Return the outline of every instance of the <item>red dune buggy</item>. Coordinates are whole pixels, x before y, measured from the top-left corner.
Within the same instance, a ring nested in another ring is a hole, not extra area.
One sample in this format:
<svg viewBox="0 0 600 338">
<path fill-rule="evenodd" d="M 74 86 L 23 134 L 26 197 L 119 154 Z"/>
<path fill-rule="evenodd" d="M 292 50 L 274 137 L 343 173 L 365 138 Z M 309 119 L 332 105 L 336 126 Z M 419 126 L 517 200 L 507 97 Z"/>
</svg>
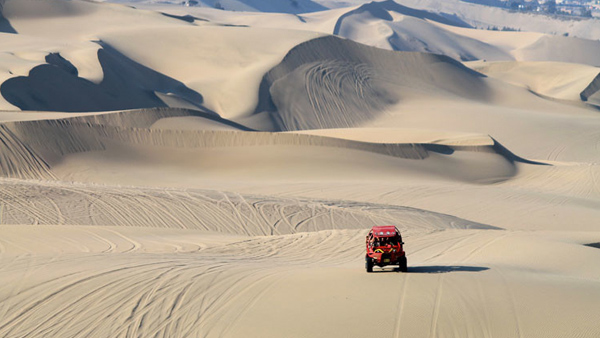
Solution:
<svg viewBox="0 0 600 338">
<path fill-rule="evenodd" d="M 407 262 L 406 255 L 403 249 L 403 244 L 401 235 L 398 229 L 394 226 L 374 226 L 366 237 L 366 272 L 373 272 L 373 266 L 376 265 L 382 267 L 389 265 L 399 265 L 399 270 L 402 272 L 407 272 Z"/>
</svg>

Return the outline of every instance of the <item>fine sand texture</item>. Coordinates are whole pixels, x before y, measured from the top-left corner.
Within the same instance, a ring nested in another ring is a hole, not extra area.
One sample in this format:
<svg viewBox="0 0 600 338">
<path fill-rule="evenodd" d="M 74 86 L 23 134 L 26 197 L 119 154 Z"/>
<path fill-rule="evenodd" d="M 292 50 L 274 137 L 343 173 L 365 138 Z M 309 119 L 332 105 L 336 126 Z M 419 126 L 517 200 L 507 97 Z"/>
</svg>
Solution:
<svg viewBox="0 0 600 338">
<path fill-rule="evenodd" d="M 153 1 L 111 3 L 71 0 L 0 0 L 0 337 L 515 337 L 599 337 L 600 329 L 600 72 L 597 55 L 600 26 L 596 21 L 525 15 L 456 1 L 390 1 L 378 2 L 300 1 L 273 5 L 258 0 L 223 1 L 224 11 L 208 0 L 191 7 Z M 392 265 L 365 272 L 365 236 L 374 225 L 396 225 L 401 232 L 408 261 L 408 273 Z M 501 24 L 514 31 L 488 30 Z"/>
</svg>

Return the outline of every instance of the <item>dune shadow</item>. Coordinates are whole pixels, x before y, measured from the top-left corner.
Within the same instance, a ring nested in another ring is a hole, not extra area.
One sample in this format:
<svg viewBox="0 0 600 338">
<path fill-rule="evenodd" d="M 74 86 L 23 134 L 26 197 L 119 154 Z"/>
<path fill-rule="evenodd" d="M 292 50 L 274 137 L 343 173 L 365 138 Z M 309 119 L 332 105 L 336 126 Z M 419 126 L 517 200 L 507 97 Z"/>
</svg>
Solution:
<svg viewBox="0 0 600 338">
<path fill-rule="evenodd" d="M 593 96 L 600 91 L 600 74 L 598 74 L 588 85 L 580 94 L 580 96 L 581 100 L 585 102 L 587 101 Z"/>
<path fill-rule="evenodd" d="M 493 142 L 494 142 L 493 149 L 498 153 L 502 155 L 507 159 L 512 162 L 518 162 L 527 164 L 536 165 L 551 166 L 551 164 L 541 162 L 533 161 L 520 157 L 513 153 L 501 144 L 496 140 L 492 138 Z"/>
<path fill-rule="evenodd" d="M 17 32 L 12 26 L 8 20 L 4 17 L 2 12 L 3 10 L 3 1 L 0 1 L 0 33 L 8 33 L 17 34 Z"/>
<path fill-rule="evenodd" d="M 359 7 L 344 14 L 339 17 L 336 23 L 333 31 L 333 35 L 339 35 L 344 20 L 352 15 L 359 14 L 366 12 L 370 14 L 373 18 L 378 18 L 384 21 L 392 21 L 394 20 L 390 12 L 398 13 L 406 16 L 410 16 L 422 19 L 441 23 L 447 25 L 466 28 L 471 28 L 473 27 L 458 17 L 459 16 L 444 13 L 438 14 L 424 10 L 414 9 L 400 4 L 392 0 L 377 2 L 371 2 L 364 4 Z"/>
<path fill-rule="evenodd" d="M 319 2 L 311 0 L 294 0 L 290 1 L 290 7 L 285 6 L 281 7 L 272 5 L 277 1 L 250 1 L 244 0 L 239 2 L 249 5 L 254 8 L 259 12 L 265 12 L 272 13 L 270 12 L 280 13 L 295 14 L 310 13 L 328 10 L 328 8 L 320 4 Z M 281 3 L 286 3 L 282 1 Z"/>
<path fill-rule="evenodd" d="M 333 36 L 317 37 L 299 44 L 290 50 L 279 64 L 271 69 L 264 75 L 259 88 L 257 105 L 253 114 L 269 113 L 275 130 L 280 131 L 360 127 L 390 112 L 389 108 L 401 101 L 406 93 L 414 91 L 418 95 L 431 95 L 431 90 L 446 92 L 471 100 L 486 101 L 491 97 L 490 87 L 483 81 L 483 75 L 467 68 L 459 62 L 447 56 L 421 53 L 396 53 L 363 45 L 353 41 Z M 448 154 L 453 149 L 441 146 L 431 148 Z M 438 74 L 454 74 L 452 80 L 444 80 Z"/>
<path fill-rule="evenodd" d="M 327 36 L 310 40 L 296 46 L 289 51 L 281 62 L 264 75 L 259 88 L 259 101 L 253 114 L 268 112 L 277 131 L 357 127 L 385 113 L 386 107 L 397 103 L 399 99 L 397 93 L 389 89 L 388 82 L 383 81 L 379 73 L 386 66 L 379 63 L 382 54 L 372 54 L 374 49 L 357 43 L 332 36 Z"/>
<path fill-rule="evenodd" d="M 408 268 L 408 273 L 439 273 L 462 272 L 479 272 L 489 270 L 489 267 L 465 266 L 410 266 Z"/>
<path fill-rule="evenodd" d="M 162 93 L 172 95 L 181 99 L 198 108 L 202 108 L 203 96 L 189 88 L 185 84 L 142 65 L 127 57 L 108 45 L 98 41 L 102 48 L 98 49 L 98 58 L 104 74 L 103 80 L 99 83 L 94 83 L 79 76 L 77 68 L 70 62 L 57 53 L 51 53 L 46 56 L 47 63 L 36 67 L 31 70 L 28 76 L 20 76 L 9 79 L 0 85 L 0 93 L 7 101 L 23 110 L 62 111 L 66 112 L 99 111 L 161 107 L 168 107 L 155 93 Z"/>
<path fill-rule="evenodd" d="M 593 243 L 585 244 L 585 246 L 591 247 L 595 248 L 600 249 L 600 242 L 596 243 Z"/>
<path fill-rule="evenodd" d="M 460 272 L 479 272 L 484 271 L 490 269 L 488 267 L 466 266 L 409 266 L 407 273 L 437 274 L 441 273 Z M 381 273 L 400 272 L 399 268 L 395 266 L 387 266 L 382 268 L 375 268 L 372 273 Z"/>
<path fill-rule="evenodd" d="M 210 22 L 209 21 L 209 20 L 190 15 L 177 15 L 166 13 L 160 13 L 163 15 L 167 17 L 175 19 L 184 21 L 189 23 L 193 23 L 196 21 Z"/>
</svg>

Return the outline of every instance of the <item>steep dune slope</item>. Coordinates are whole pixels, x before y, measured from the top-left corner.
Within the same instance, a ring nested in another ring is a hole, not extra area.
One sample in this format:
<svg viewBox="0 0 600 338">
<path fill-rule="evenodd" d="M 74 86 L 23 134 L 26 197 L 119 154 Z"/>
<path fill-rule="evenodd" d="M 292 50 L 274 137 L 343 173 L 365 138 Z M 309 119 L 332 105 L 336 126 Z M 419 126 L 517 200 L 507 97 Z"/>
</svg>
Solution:
<svg viewBox="0 0 600 338">
<path fill-rule="evenodd" d="M 226 117 L 250 115 L 257 102 L 258 85 L 263 75 L 280 61 L 288 50 L 297 44 L 320 35 L 316 33 L 231 27 L 203 22 L 201 26 L 175 17 L 118 5 L 88 2 L 52 0 L 38 7 L 35 1 L 11 1 L 5 4 L 4 15 L 19 34 L 13 37 L 1 36 L 4 64 L 0 69 L 1 93 L 0 107 L 8 109 L 59 111 L 100 111 L 169 106 L 212 110 Z M 224 53 L 232 44 L 239 47 L 239 53 Z M 61 20 L 61 25 L 52 24 L 56 20 Z"/>
<path fill-rule="evenodd" d="M 592 84 L 600 71 L 600 68 L 577 64 L 569 63 L 547 62 L 475 62 L 467 64 L 469 67 L 485 75 L 513 84 L 524 87 L 540 95 L 563 100 L 577 101 L 588 100 L 593 93 L 593 90 L 587 90 Z"/>
<path fill-rule="evenodd" d="M 316 1 L 308 0 L 287 0 L 283 1 L 267 2 L 259 0 L 230 0 L 226 1 L 212 0 L 200 0 L 188 2 L 157 0 L 97 0 L 100 2 L 106 2 L 132 4 L 139 5 L 146 5 L 159 4 L 157 5 L 173 4 L 179 6 L 185 4 L 189 4 L 193 7 L 202 7 L 215 8 L 220 10 L 252 12 L 283 13 L 294 13 L 292 14 L 320 11 L 328 9 Z"/>
<path fill-rule="evenodd" d="M 333 37 L 327 37 L 312 40 L 296 47 L 288 53 L 282 63 L 267 73 L 261 85 L 260 102 L 256 112 L 274 109 L 273 118 L 281 130 L 294 130 L 351 127 L 360 125 L 385 112 L 386 108 L 404 99 L 418 97 L 423 97 L 433 93 L 440 96 L 455 96 L 484 101 L 489 97 L 488 89 L 481 75 L 446 57 L 419 53 L 397 53 L 371 48 L 354 42 Z"/>
<path fill-rule="evenodd" d="M 3 10 L 4 0 L 0 2 L 0 33 L 16 33 L 16 32 L 10 23 L 6 19 L 3 14 Z"/>
<path fill-rule="evenodd" d="M 192 185 L 209 180 L 285 180 L 289 181 L 316 180 L 352 180 L 358 177 L 371 180 L 389 179 L 399 175 L 420 176 L 472 182 L 490 182 L 508 179 L 516 173 L 515 162 L 526 161 L 517 157 L 489 138 L 466 145 L 431 143 L 376 143 L 311 135 L 212 130 L 175 130 L 151 127 L 167 118 L 193 116 L 199 114 L 183 110 L 157 110 L 74 117 L 69 119 L 40 121 L 8 122 L 2 125 L 3 144 L 20 144 L 19 148 L 4 145 L 0 150 L 3 157 L 2 174 L 7 177 L 24 178 L 46 178 L 55 176 L 62 179 L 103 183 L 118 183 L 133 182 L 141 185 L 148 179 L 155 185 Z M 213 118 L 213 121 L 232 128 L 237 125 Z M 369 174 L 373 167 L 377 167 L 378 176 Z M 319 158 L 323 160 L 311 162 L 311 158 Z"/>
<path fill-rule="evenodd" d="M 600 74 L 598 74 L 588 85 L 580 94 L 581 99 L 588 102 L 596 105 L 600 105 L 600 97 L 599 93 L 600 89 Z"/>
<path fill-rule="evenodd" d="M 103 41 L 133 60 L 149 68 L 178 80 L 203 96 L 206 107 L 227 118 L 237 118 L 250 115 L 258 101 L 257 92 L 262 77 L 270 69 L 278 64 L 289 50 L 298 44 L 322 35 L 317 33 L 308 32 L 239 27 L 228 27 L 208 25 L 201 26 L 139 29 L 115 33 L 105 33 L 100 36 Z"/>
<path fill-rule="evenodd" d="M 338 35 L 368 45 L 391 50 L 423 52 L 445 55 L 455 59 L 464 61 L 484 59 L 493 60 L 509 60 L 513 58 L 504 51 L 496 47 L 474 39 L 455 34 L 431 22 L 463 27 L 467 25 L 457 20 L 452 20 L 429 12 L 416 10 L 400 5 L 393 1 L 386 1 L 382 2 L 373 2 L 361 6 L 340 16 L 332 34 Z"/>
</svg>

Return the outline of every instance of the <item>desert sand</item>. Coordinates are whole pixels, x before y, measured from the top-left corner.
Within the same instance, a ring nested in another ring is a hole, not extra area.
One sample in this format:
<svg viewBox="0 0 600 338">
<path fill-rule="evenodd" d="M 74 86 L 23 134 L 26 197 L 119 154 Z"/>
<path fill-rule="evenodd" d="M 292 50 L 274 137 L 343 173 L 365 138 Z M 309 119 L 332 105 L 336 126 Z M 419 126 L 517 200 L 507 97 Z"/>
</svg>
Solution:
<svg viewBox="0 0 600 338">
<path fill-rule="evenodd" d="M 295 6 L 243 0 L 222 4 L 237 11 L 216 10 L 206 1 L 195 7 L 146 1 L 114 3 L 71 0 L 4 0 L 0 6 L 0 337 L 600 337 L 600 68 L 600 23 L 594 19 L 577 21 L 503 11 L 456 1 L 299 1 Z M 365 236 L 373 225 L 389 225 L 401 229 L 408 258 L 408 273 L 400 273 L 392 266 L 364 272 Z M 503 25 L 514 31 L 486 30 Z"/>
</svg>

